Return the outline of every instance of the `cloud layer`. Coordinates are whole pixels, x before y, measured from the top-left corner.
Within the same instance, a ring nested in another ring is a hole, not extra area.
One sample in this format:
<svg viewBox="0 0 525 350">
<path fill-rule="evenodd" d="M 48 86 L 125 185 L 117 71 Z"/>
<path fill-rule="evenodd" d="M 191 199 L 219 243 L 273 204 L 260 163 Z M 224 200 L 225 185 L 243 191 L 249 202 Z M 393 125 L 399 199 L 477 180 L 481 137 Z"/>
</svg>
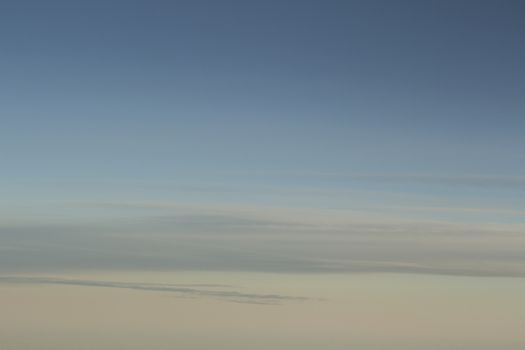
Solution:
<svg viewBox="0 0 525 350">
<path fill-rule="evenodd" d="M 161 203 L 125 203 L 121 206 L 113 204 L 115 211 L 112 218 L 93 222 L 64 224 L 15 225 L 0 228 L 0 270 L 4 273 L 14 272 L 115 269 L 162 270 L 212 270 L 317 273 L 388 272 L 488 276 L 525 276 L 525 238 L 523 227 L 519 225 L 481 225 L 423 221 L 398 221 L 371 216 L 356 215 L 347 211 L 253 207 L 237 207 L 221 205 L 196 206 Z"/>
</svg>

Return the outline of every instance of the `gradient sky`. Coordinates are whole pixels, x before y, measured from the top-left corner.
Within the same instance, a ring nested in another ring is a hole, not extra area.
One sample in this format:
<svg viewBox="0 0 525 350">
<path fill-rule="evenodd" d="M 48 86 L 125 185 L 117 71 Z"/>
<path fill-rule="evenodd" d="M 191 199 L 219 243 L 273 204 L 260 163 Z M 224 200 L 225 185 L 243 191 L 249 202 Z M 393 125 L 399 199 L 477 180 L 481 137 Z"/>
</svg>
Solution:
<svg viewBox="0 0 525 350">
<path fill-rule="evenodd" d="M 502 0 L 190 0 L 20 1 L 0 1 L 0 310 L 0 348 L 9 350 L 58 349 L 267 349 L 287 350 L 306 349 L 520 350 L 524 348 L 525 200 L 525 1 Z"/>
<path fill-rule="evenodd" d="M 59 1 L 2 3 L 0 14 L 1 49 L 0 64 L 1 79 L 0 180 L 4 250 L 23 251 L 19 230 L 44 242 L 73 240 L 70 231 L 81 232 L 98 245 L 108 231 L 231 233 L 246 237 L 245 231 L 297 235 L 306 230 L 326 235 L 328 225 L 333 232 L 351 231 L 366 240 L 374 239 L 367 231 L 394 232 L 371 259 L 399 259 L 422 244 L 448 258 L 451 248 L 478 259 L 511 259 L 512 268 L 502 274 L 522 274 L 525 178 L 525 97 L 524 4 L 520 1 L 301 1 Z M 3 268 L 45 266 L 49 258 L 85 266 L 76 255 L 66 259 L 68 249 L 27 256 L 25 263 L 3 256 Z M 463 235 L 451 243 L 442 233 L 421 241 L 417 235 L 436 231 Z M 466 253 L 473 245 L 484 245 L 483 252 Z M 403 253 L 393 253 L 392 244 L 399 244 Z M 476 233 L 481 229 L 489 238 L 482 240 Z M 494 267 L 475 272 L 493 274 Z M 262 253 L 261 264 L 272 258 Z M 197 262 L 199 268 L 217 265 Z M 245 265 L 233 261 L 227 268 Z M 338 259 L 349 258 L 343 249 Z M 411 236 L 397 241 L 396 234 Z M 261 246 L 246 239 L 258 251 Z M 125 258 L 117 266 L 130 264 Z M 322 257 L 333 253 L 327 248 Z"/>
<path fill-rule="evenodd" d="M 141 180 L 148 181 L 204 179 L 223 182 L 235 175 L 257 187 L 262 180 L 252 175 L 272 173 L 271 183 L 300 174 L 403 175 L 521 177 L 525 170 L 523 151 L 525 59 L 523 2 L 516 1 L 299 1 L 24 1 L 1 4 L 1 52 L 2 178 L 10 184 L 38 180 Z"/>
</svg>

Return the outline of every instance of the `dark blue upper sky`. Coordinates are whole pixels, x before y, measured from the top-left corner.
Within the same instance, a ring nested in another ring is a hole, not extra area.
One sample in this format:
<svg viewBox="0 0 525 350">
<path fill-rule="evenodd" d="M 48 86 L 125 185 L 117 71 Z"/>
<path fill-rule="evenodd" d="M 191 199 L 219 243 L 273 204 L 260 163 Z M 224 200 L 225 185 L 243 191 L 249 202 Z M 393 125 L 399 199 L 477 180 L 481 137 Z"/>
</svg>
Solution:
<svg viewBox="0 0 525 350">
<path fill-rule="evenodd" d="M 207 175 L 216 182 L 236 174 L 260 174 L 312 174 L 311 183 L 320 181 L 315 174 L 401 175 L 416 176 L 523 176 L 525 169 L 525 97 L 525 3 L 521 1 L 400 1 L 310 1 L 219 1 L 5 1 L 0 4 L 0 115 L 2 122 L 0 141 L 4 183 L 52 178 L 133 179 L 152 181 Z"/>
</svg>

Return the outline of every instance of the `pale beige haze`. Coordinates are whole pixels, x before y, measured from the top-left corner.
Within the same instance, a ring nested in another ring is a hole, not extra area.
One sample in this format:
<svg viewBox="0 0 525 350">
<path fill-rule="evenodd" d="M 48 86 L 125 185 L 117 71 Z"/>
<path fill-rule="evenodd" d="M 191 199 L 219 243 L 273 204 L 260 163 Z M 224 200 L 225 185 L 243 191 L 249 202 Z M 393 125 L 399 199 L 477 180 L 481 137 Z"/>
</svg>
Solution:
<svg viewBox="0 0 525 350">
<path fill-rule="evenodd" d="M 76 274 L 72 284 L 18 283 L 4 283 L 0 285 L 0 298 L 2 305 L 0 316 L 0 342 L 2 350 L 131 349 L 150 349 L 154 350 L 183 349 L 192 350 L 239 349 L 315 350 L 328 348 L 338 350 L 354 349 L 373 350 L 393 349 L 406 350 L 473 349 L 480 350 L 491 349 L 520 350 L 524 348 L 523 325 L 525 318 L 525 280 L 513 278 L 470 277 L 466 278 L 427 275 L 363 274 L 342 275 L 205 272 L 141 273 L 112 272 L 114 273 Z M 253 296 L 249 298 L 225 298 L 221 295 L 206 294 L 126 288 L 139 285 L 159 283 L 177 285 L 202 291 L 228 291 Z M 263 296 L 283 297 L 266 303 Z M 117 288 L 108 286 L 116 281 L 123 282 Z M 90 281 L 91 286 L 81 285 L 81 281 Z"/>
</svg>

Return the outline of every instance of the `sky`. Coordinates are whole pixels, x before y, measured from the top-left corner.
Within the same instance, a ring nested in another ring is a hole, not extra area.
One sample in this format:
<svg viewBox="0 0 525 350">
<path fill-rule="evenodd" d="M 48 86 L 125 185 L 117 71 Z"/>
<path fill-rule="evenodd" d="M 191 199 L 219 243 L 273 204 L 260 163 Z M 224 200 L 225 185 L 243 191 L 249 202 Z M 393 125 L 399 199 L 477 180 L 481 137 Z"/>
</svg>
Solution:
<svg viewBox="0 0 525 350">
<path fill-rule="evenodd" d="M 525 274 L 525 97 L 525 3 L 517 0 L 343 0 L 219 0 L 167 1 L 155 0 L 33 1 L 0 1 L 0 294 L 14 306 L 30 298 L 62 309 L 62 294 L 108 306 L 121 294 L 137 293 L 143 309 L 159 307 L 170 293 L 187 312 L 202 307 L 204 319 L 234 303 L 243 317 L 258 317 L 249 306 L 290 304 L 290 308 L 262 318 L 261 330 L 290 312 L 296 318 L 322 309 L 324 317 L 307 326 L 322 330 L 320 338 L 292 342 L 300 327 L 272 334 L 275 349 L 307 349 L 306 342 L 325 349 L 336 324 L 360 321 L 337 311 L 337 304 L 349 312 L 357 299 L 372 307 L 363 335 L 345 339 L 345 329 L 338 330 L 332 348 L 382 350 L 385 345 L 428 350 L 446 348 L 483 349 L 474 337 L 493 329 L 492 348 L 522 349 L 525 344 L 517 330 L 524 314 L 506 319 L 502 310 L 525 306 L 513 291 L 522 291 Z M 446 315 L 435 307 L 428 313 L 439 315 L 435 324 L 414 310 L 437 297 L 425 288 L 425 284 L 450 286 L 452 305 L 466 304 L 506 320 L 507 332 L 488 322 L 459 336 L 449 327 L 443 337 L 429 330 L 457 317 L 466 325 L 472 318 L 467 309 Z M 24 344 L 24 329 L 38 335 L 39 321 L 27 306 L 16 321 L 0 317 L 0 324 L 8 326 L 8 349 L 33 349 L 44 343 L 50 348 L 70 348 L 69 339 L 59 344 L 50 339 L 67 324 L 67 312 L 57 312 L 52 327 Z M 95 318 L 76 319 L 74 334 L 83 339 L 95 333 L 101 349 L 114 349 L 120 338 L 105 338 Z M 374 330 L 372 321 L 382 313 L 371 305 L 380 299 L 406 329 Z M 162 321 L 118 327 L 119 319 L 111 320 L 120 331 L 143 327 L 144 343 L 156 335 Z M 185 346 L 190 350 L 202 350 L 211 346 L 189 337 Z M 414 344 L 407 330 L 426 319 Z M 492 295 L 478 291 L 483 283 L 493 286 Z M 219 337 L 223 341 L 235 332 L 233 326 Z M 415 299 L 412 305 L 402 299 L 403 292 Z M 221 286 L 221 280 L 231 280 L 233 288 Z M 319 301 L 334 300 L 330 307 Z M 246 348 L 241 340 L 233 347 Z"/>
</svg>

